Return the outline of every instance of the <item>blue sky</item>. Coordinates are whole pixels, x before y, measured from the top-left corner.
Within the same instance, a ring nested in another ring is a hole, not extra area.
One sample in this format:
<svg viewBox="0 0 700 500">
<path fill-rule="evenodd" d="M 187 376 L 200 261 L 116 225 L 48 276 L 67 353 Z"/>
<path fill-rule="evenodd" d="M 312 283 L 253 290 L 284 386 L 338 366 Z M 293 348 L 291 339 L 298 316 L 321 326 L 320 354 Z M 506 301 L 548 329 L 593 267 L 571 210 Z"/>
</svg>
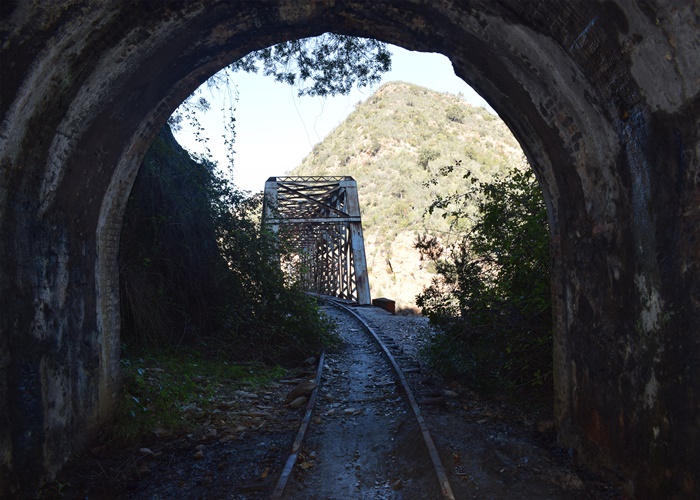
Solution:
<svg viewBox="0 0 700 500">
<path fill-rule="evenodd" d="M 485 101 L 462 80 L 455 76 L 450 61 L 440 54 L 412 52 L 390 45 L 392 56 L 392 70 L 385 75 L 381 83 L 371 88 L 355 89 L 348 95 L 325 98 L 297 97 L 295 89 L 287 85 L 275 82 L 273 78 L 255 74 L 235 73 L 234 79 L 239 97 L 235 110 L 236 132 L 233 179 L 240 188 L 256 192 L 263 189 L 267 177 L 283 175 L 298 165 L 317 143 L 321 141 L 354 110 L 356 104 L 365 100 L 384 83 L 392 81 L 410 82 L 441 92 L 462 93 L 467 103 L 491 109 Z M 223 168 L 228 166 L 227 150 L 223 140 L 225 116 L 220 110 L 230 98 L 227 94 L 203 89 L 203 95 L 213 104 L 208 112 L 199 115 L 200 122 L 204 127 L 213 159 Z M 183 146 L 192 152 L 201 152 L 201 148 L 195 141 L 187 126 L 175 136 Z"/>
</svg>

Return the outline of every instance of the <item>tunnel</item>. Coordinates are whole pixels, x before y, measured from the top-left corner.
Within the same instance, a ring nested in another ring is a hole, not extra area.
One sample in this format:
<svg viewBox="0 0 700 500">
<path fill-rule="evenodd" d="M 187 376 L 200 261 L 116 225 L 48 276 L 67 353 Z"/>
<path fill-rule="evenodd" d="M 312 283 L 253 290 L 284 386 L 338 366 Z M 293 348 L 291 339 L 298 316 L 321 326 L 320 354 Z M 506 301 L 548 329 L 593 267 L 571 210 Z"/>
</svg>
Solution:
<svg viewBox="0 0 700 500">
<path fill-rule="evenodd" d="M 388 0 L 361 2 L 346 0 L 162 0 L 150 2 L 73 0 L 47 3 L 2 1 L 0 10 L 0 496 L 30 490 L 51 479 L 111 415 L 119 390 L 119 290 L 116 262 L 122 218 L 133 181 L 146 150 L 173 110 L 210 75 L 250 52 L 279 42 L 331 32 L 374 38 L 413 50 L 443 53 L 452 61 L 456 74 L 477 90 L 502 117 L 521 145 L 544 191 L 551 231 L 554 323 L 555 415 L 559 443 L 583 466 L 609 474 L 639 497 L 700 496 L 700 158 L 700 35 L 697 2 L 636 1 Z"/>
</svg>

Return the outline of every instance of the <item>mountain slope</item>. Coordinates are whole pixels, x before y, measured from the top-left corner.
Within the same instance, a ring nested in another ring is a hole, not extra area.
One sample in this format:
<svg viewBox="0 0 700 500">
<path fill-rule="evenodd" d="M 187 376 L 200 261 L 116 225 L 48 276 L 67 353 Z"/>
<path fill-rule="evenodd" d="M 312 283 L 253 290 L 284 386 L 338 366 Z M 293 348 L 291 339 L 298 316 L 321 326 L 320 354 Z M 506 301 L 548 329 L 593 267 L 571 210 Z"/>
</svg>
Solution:
<svg viewBox="0 0 700 500">
<path fill-rule="evenodd" d="M 416 85 L 393 81 L 384 85 L 364 102 L 358 104 L 354 112 L 308 155 L 290 175 L 351 175 L 358 183 L 372 297 L 384 296 L 395 299 L 399 308 L 414 308 L 415 297 L 432 277 L 427 262 L 421 262 L 418 253 L 413 247 L 416 235 L 427 231 L 445 234 L 450 230 L 449 219 L 443 219 L 437 212 L 428 218 L 423 215 L 435 196 L 464 191 L 467 185 L 463 176 L 468 169 L 476 179 L 488 180 L 496 173 L 524 163 L 522 151 L 505 124 L 497 117 L 481 108 L 470 106 L 460 96 L 438 93 Z M 440 168 L 460 161 L 462 165 L 438 183 L 427 182 L 438 175 Z"/>
</svg>

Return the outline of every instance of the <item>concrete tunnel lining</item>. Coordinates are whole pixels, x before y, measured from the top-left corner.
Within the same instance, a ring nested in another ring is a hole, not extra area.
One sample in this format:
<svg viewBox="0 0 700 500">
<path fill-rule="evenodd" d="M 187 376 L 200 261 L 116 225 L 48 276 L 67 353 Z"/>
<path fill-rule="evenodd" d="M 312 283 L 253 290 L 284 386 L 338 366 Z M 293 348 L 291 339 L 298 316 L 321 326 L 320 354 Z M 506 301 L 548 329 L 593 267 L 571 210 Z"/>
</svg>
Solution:
<svg viewBox="0 0 700 500">
<path fill-rule="evenodd" d="M 691 399 L 687 408 L 673 408 L 663 394 L 680 390 L 662 375 L 661 359 L 674 360 L 667 348 L 675 330 L 686 329 L 682 342 L 697 360 L 697 341 L 692 341 L 692 313 L 699 311 L 696 286 L 685 299 L 672 290 L 675 282 L 689 283 L 698 278 L 698 243 L 691 238 L 697 211 L 671 217 L 656 205 L 680 191 L 679 206 L 698 201 L 697 123 L 686 115 L 698 109 L 697 31 L 678 8 L 610 2 L 526 5 L 509 2 L 378 2 L 368 5 L 345 2 L 223 2 L 211 1 L 130 5 L 126 2 L 98 5 L 78 1 L 40 11 L 25 4 L 12 8 L 3 23 L 3 67 L 12 69 L 3 76 L 0 206 L 2 234 L 10 236 L 0 249 L 3 305 L 15 322 L 0 319 L 3 375 L 11 374 L 0 394 L 21 408 L 0 411 L 0 419 L 8 423 L 6 434 L 0 433 L 1 487 L 31 475 L 49 478 L 82 443 L 67 444 L 60 430 L 95 429 L 110 413 L 118 387 L 119 303 L 116 263 L 123 212 L 134 177 L 148 145 L 174 108 L 208 76 L 245 53 L 281 41 L 333 31 L 377 38 L 411 49 L 438 51 L 452 59 L 457 74 L 479 91 L 510 126 L 536 171 L 546 196 L 552 236 L 555 321 L 556 418 L 562 443 L 576 450 L 585 464 L 603 456 L 602 467 L 614 468 L 634 482 L 660 487 L 668 469 L 678 488 L 699 488 L 692 471 L 697 449 L 682 451 L 670 423 L 698 416 L 698 403 Z M 22 326 L 69 356 L 81 368 L 74 373 L 39 348 L 20 355 Z M 11 385 L 23 380 L 25 371 L 57 374 L 54 389 L 34 377 L 32 398 L 27 399 Z M 667 223 L 677 228 L 682 243 L 662 266 L 658 258 L 659 248 L 676 241 L 662 230 Z M 47 264 L 39 273 L 31 264 L 55 252 L 65 267 L 64 277 L 56 280 Z M 629 446 L 664 457 L 663 474 L 644 460 L 626 457 Z M 651 150 L 653 132 L 664 138 L 677 137 L 675 151 Z M 685 370 L 685 393 L 698 384 L 698 377 Z M 17 439 L 35 425 L 43 427 L 43 435 Z M 48 285 L 27 284 L 29 275 L 47 276 Z M 22 411 L 37 412 L 26 424 L 18 423 Z M 665 162 L 670 180 L 665 184 L 658 163 Z M 75 382 L 84 371 L 99 382 Z M 85 342 L 81 353 L 70 342 Z M 21 247 L 35 248 L 23 257 Z"/>
</svg>

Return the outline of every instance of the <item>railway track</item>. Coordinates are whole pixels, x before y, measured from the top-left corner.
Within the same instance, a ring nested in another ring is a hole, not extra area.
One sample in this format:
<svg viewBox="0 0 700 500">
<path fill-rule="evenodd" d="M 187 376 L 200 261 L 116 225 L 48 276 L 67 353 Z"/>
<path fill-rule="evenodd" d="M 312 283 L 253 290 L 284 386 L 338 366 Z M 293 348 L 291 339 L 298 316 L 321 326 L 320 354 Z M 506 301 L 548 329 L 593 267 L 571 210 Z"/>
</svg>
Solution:
<svg viewBox="0 0 700 500">
<path fill-rule="evenodd" d="M 418 363 L 403 351 L 393 338 L 370 324 L 346 305 L 326 298 L 326 312 L 336 320 L 344 348 L 321 357 L 315 379 L 316 387 L 310 395 L 306 412 L 288 459 L 271 498 L 359 498 L 388 499 L 412 497 L 455 499 L 448 478 L 419 407 L 406 378 L 406 374 L 420 371 Z"/>
<path fill-rule="evenodd" d="M 212 377 L 200 380 L 201 387 L 211 384 L 218 393 L 211 404 L 187 416 L 185 431 L 170 435 L 150 435 L 135 448 L 113 449 L 111 443 L 94 448 L 55 484 L 70 485 L 63 498 L 229 498 L 237 500 L 271 498 L 315 500 L 329 498 L 387 500 L 414 498 L 543 498 L 562 500 L 597 498 L 615 500 L 623 498 L 616 487 L 572 465 L 566 451 L 547 443 L 553 433 L 543 412 L 525 413 L 503 402 L 481 398 L 475 393 L 452 382 L 443 387 L 443 380 L 423 372 L 414 360 L 420 341 L 419 331 L 430 331 L 423 319 L 392 316 L 377 308 L 352 308 L 362 317 L 358 319 L 331 306 L 324 306 L 337 320 L 345 347 L 329 350 L 317 363 L 308 361 L 281 380 L 260 387 L 246 386 L 224 391 L 226 380 Z M 306 405 L 280 405 L 292 388 L 314 381 L 315 389 Z M 441 465 L 423 437 L 431 435 L 420 424 L 420 412 L 414 409 L 417 398 L 443 461 Z M 442 479 L 441 467 L 445 466 L 454 490 Z M 143 368 L 156 374 L 164 371 L 154 364 Z M 412 384 L 408 391 L 401 385 L 404 378 Z M 391 367 L 395 364 L 400 370 L 398 376 Z"/>
</svg>

